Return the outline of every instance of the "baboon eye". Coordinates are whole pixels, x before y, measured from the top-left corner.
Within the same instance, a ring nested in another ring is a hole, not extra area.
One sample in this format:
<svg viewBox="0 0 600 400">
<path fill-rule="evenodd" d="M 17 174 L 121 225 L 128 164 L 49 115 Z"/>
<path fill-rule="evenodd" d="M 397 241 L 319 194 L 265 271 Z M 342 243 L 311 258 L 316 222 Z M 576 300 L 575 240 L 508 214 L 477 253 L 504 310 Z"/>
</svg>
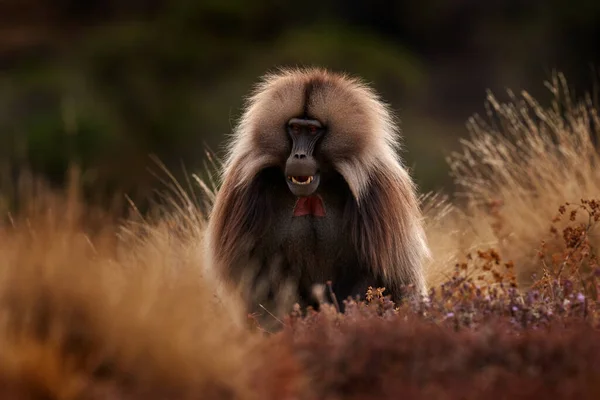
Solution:
<svg viewBox="0 0 600 400">
<path fill-rule="evenodd" d="M 296 124 L 292 124 L 290 127 L 292 131 L 294 134 L 298 134 L 300 129 L 299 127 L 300 126 Z"/>
<path fill-rule="evenodd" d="M 310 126 L 309 131 L 311 135 L 313 135 L 317 133 L 317 127 L 315 126 Z"/>
</svg>

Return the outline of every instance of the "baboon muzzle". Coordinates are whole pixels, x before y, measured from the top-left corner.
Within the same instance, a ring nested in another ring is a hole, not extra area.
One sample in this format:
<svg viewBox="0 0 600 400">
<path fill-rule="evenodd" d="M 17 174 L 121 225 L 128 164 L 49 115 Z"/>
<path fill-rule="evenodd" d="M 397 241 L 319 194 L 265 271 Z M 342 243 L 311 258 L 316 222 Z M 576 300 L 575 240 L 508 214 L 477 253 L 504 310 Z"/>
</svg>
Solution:
<svg viewBox="0 0 600 400">
<path fill-rule="evenodd" d="M 318 164 L 312 153 L 314 146 L 310 142 L 310 138 L 304 137 L 298 137 L 294 142 L 292 151 L 286 162 L 285 174 L 287 178 L 288 185 L 291 191 L 295 196 L 302 197 L 309 196 L 317 190 L 319 183 L 319 173 Z"/>
<path fill-rule="evenodd" d="M 306 197 L 312 195 L 317 189 L 319 185 L 319 171 L 318 164 L 313 155 L 314 150 L 317 143 L 324 131 L 321 123 L 317 120 L 302 118 L 293 118 L 288 121 L 287 131 L 292 141 L 292 149 L 287 161 L 285 169 L 285 174 L 290 191 L 297 197 Z"/>
</svg>

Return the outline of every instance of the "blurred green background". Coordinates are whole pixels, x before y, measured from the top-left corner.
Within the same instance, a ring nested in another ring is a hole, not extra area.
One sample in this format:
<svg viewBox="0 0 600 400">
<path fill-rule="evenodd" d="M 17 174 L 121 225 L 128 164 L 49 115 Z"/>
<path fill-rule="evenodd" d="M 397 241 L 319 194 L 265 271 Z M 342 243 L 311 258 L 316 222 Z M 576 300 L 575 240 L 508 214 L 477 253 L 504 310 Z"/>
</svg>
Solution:
<svg viewBox="0 0 600 400">
<path fill-rule="evenodd" d="M 482 113 L 487 88 L 502 96 L 507 88 L 528 90 L 544 102 L 549 96 L 542 83 L 555 69 L 564 72 L 577 90 L 590 90 L 600 52 L 600 1 L 594 0 L 494 0 L 349 1 L 335 0 L 305 0 L 301 2 L 222 0 L 126 0 L 0 0 L 0 188 L 8 188 L 24 165 L 60 185 L 70 160 L 81 165 L 86 188 L 98 192 L 124 191 L 141 200 L 158 184 L 148 168 L 157 169 L 148 154 L 155 154 L 180 177 L 183 165 L 192 172 L 202 169 L 206 146 L 220 154 L 223 142 L 240 112 L 243 98 L 260 75 L 277 66 L 318 65 L 357 74 L 373 84 L 401 119 L 405 145 L 404 157 L 422 191 L 451 189 L 444 157 L 458 146 L 458 137 L 466 135 L 465 122 L 473 113 Z"/>
</svg>

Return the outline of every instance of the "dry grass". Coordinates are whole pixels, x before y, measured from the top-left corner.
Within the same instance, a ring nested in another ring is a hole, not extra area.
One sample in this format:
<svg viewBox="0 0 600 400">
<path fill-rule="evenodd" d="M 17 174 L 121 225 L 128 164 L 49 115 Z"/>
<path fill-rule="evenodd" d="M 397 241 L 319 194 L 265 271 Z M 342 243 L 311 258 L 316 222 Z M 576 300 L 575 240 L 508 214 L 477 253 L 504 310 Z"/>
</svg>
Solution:
<svg viewBox="0 0 600 400">
<path fill-rule="evenodd" d="M 246 399 L 453 398 L 529 398 L 533 396 L 594 398 L 600 391 L 595 365 L 600 361 L 597 326 L 600 320 L 597 252 L 600 244 L 598 232 L 600 185 L 599 156 L 592 143 L 600 137 L 598 113 L 588 99 L 572 104 L 562 77 L 557 76 L 550 86 L 558 100 L 545 110 L 525 93 L 508 104 L 499 104 L 490 95 L 488 123 L 476 116 L 469 123 L 471 137 L 463 142 L 463 152 L 449 157 L 450 169 L 460 189 L 456 203 L 432 193 L 423 199 L 429 238 L 434 256 L 427 273 L 434 289 L 430 301 L 394 305 L 373 289 L 365 302 L 349 303 L 345 316 L 328 307 L 302 318 L 293 312 L 277 335 L 263 335 L 249 328 L 235 293 L 224 292 L 203 260 L 202 243 L 206 211 L 217 185 L 191 177 L 206 195 L 200 200 L 170 178 L 165 181 L 171 192 L 165 198 L 168 212 L 145 218 L 135 214 L 126 221 L 118 221 L 80 202 L 76 173 L 66 191 L 57 193 L 27 178 L 20 197 L 27 199 L 19 213 L 0 220 L 0 397 L 8 399 L 105 399 L 170 398 Z M 475 277 L 484 272 L 498 284 L 484 289 Z M 528 275 L 535 270 L 541 277 L 531 291 Z M 522 291 L 513 288 L 518 280 Z"/>
<path fill-rule="evenodd" d="M 467 253 L 486 248 L 496 248 L 502 257 L 515 263 L 520 285 L 527 288 L 532 282 L 531 275 L 536 272 L 540 277 L 544 268 L 536 256 L 544 240 L 549 253 L 563 250 L 562 239 L 551 233 L 552 222 L 560 205 L 566 202 L 580 203 L 581 199 L 596 198 L 600 193 L 600 154 L 594 145 L 600 140 L 600 120 L 597 109 L 588 96 L 575 103 L 562 74 L 558 74 L 546 85 L 555 97 L 551 107 L 543 108 L 525 91 L 518 97 L 509 92 L 512 101 L 502 104 L 490 93 L 487 104 L 487 121 L 477 115 L 467 122 L 471 138 L 462 140 L 462 152 L 453 154 L 448 159 L 452 175 L 458 187 L 456 205 L 439 196 L 429 196 L 424 201 L 427 220 L 427 232 L 434 256 L 429 268 L 429 282 L 435 285 L 444 280 L 452 269 Z M 597 227 L 591 234 L 592 244 L 600 244 Z"/>
<path fill-rule="evenodd" d="M 202 267 L 201 232 L 188 212 L 182 210 L 161 221 L 131 222 L 121 226 L 100 212 L 94 212 L 80 203 L 76 192 L 52 194 L 46 189 L 40 188 L 32 191 L 32 201 L 19 216 L 8 219 L 0 229 L 0 343 L 3 349 L 0 359 L 0 380 L 13 383 L 14 397 L 42 394 L 54 399 L 97 398 L 109 393 L 117 398 L 127 395 L 142 398 L 188 397 L 194 394 L 224 398 L 241 398 L 247 352 L 252 350 L 255 340 L 242 323 L 233 295 L 225 303 L 215 300 L 213 283 Z"/>
</svg>

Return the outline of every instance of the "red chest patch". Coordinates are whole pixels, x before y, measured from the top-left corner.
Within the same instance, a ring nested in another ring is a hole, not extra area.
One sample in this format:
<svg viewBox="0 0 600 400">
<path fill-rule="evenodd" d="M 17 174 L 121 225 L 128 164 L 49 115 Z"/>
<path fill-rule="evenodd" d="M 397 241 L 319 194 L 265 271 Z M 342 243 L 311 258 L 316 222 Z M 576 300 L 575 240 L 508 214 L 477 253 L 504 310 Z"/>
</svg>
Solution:
<svg viewBox="0 0 600 400">
<path fill-rule="evenodd" d="M 303 197 L 299 198 L 295 206 L 294 211 L 294 216 L 299 216 L 310 215 L 318 217 L 325 217 L 325 210 L 322 198 L 318 195 L 312 195 L 314 196 Z"/>
</svg>

